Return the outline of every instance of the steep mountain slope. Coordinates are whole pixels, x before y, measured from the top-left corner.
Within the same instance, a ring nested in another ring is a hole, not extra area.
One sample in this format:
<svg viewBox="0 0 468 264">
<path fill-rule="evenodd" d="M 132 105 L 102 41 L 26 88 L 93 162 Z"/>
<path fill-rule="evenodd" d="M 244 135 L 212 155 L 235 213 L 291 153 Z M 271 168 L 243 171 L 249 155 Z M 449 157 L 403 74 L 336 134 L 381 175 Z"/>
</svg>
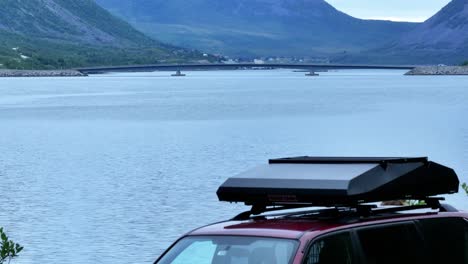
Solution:
<svg viewBox="0 0 468 264">
<path fill-rule="evenodd" d="M 136 63 L 151 63 L 159 61 L 183 60 L 188 58 L 201 57 L 199 54 L 162 44 L 146 36 L 122 20 L 114 16 L 91 0 L 2 0 L 0 11 L 0 66 L 22 68 L 29 67 L 50 68 L 89 65 Z"/>
<path fill-rule="evenodd" d="M 75 41 L 97 45 L 109 45 L 114 46 L 121 45 L 149 43 L 151 40 L 143 34 L 134 29 L 129 25 L 121 20 L 111 15 L 105 10 L 101 8 L 92 0 L 82 0 L 78 1 L 64 0 L 3 0 L 0 12 L 0 29 L 10 32 L 30 37 L 47 38 L 56 40 L 71 41 Z"/>
<path fill-rule="evenodd" d="M 398 43 L 399 46 L 407 46 L 419 49 L 459 49 L 468 46 L 468 0 L 454 0 L 431 18 L 411 32 L 403 36 Z"/>
<path fill-rule="evenodd" d="M 453 0 L 439 12 L 413 30 L 403 35 L 397 40 L 375 50 L 364 52 L 367 53 L 358 59 L 376 62 L 399 63 L 426 64 L 459 64 L 468 59 L 468 0 Z M 350 56 L 348 59 L 352 61 L 357 59 Z"/>
<path fill-rule="evenodd" d="M 125 19 L 141 30 L 157 38 L 173 44 L 195 48 L 205 51 L 238 56 L 312 56 L 332 54 L 339 52 L 347 52 L 358 51 L 380 45 L 402 33 L 412 30 L 416 24 L 408 23 L 397 23 L 385 21 L 369 21 L 357 19 L 340 12 L 323 0 L 188 0 L 96 0 L 99 4 Z"/>
</svg>

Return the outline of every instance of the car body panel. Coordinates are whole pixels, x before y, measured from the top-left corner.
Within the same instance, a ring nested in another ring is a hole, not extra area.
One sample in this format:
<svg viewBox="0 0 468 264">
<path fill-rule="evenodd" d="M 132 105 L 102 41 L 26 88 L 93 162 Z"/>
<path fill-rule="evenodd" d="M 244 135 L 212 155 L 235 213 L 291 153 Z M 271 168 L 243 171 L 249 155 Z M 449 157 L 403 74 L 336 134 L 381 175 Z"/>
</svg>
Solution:
<svg viewBox="0 0 468 264">
<path fill-rule="evenodd" d="M 271 237 L 277 238 L 298 239 L 307 231 L 320 230 L 325 230 L 339 226 L 336 224 L 332 224 L 321 221 L 305 220 L 294 220 L 272 219 L 267 220 L 261 219 L 263 220 L 232 221 L 224 222 L 211 225 L 192 231 L 189 235 L 229 235 L 248 236 Z"/>
<path fill-rule="evenodd" d="M 468 212 L 424 212 L 426 213 L 400 214 L 395 214 L 383 217 L 371 217 L 367 218 L 357 217 L 353 219 L 347 219 L 337 218 L 337 220 L 323 219 L 324 220 L 306 219 L 286 219 L 278 218 L 272 219 L 256 218 L 240 221 L 226 221 L 213 224 L 193 230 L 177 240 L 155 263 L 182 238 L 189 236 L 251 236 L 290 239 L 299 240 L 299 246 L 291 264 L 301 264 L 309 246 L 316 238 L 332 233 L 365 227 L 378 226 L 395 223 L 437 218 L 465 218 L 468 222 Z"/>
<path fill-rule="evenodd" d="M 407 214 L 395 214 L 391 216 L 376 218 L 362 218 L 341 222 L 326 220 L 314 220 L 300 219 L 296 220 L 284 219 L 261 219 L 257 220 L 253 219 L 244 221 L 229 221 L 207 226 L 193 231 L 187 235 L 224 235 L 269 237 L 291 239 L 297 239 L 300 243 L 292 264 L 298 264 L 303 263 L 303 259 L 308 247 L 314 239 L 321 236 L 333 233 L 362 227 L 379 226 L 387 224 L 435 218 L 451 218 L 451 217 L 468 219 L 468 213 L 464 212 L 425 212 L 427 213 Z"/>
<path fill-rule="evenodd" d="M 408 214 L 395 214 L 391 216 L 382 217 L 360 218 L 353 218 L 346 221 L 342 219 L 335 221 L 331 220 L 299 219 L 295 220 L 278 218 L 274 219 L 253 219 L 242 221 L 228 221 L 206 226 L 195 230 L 186 235 L 229 235 L 270 237 L 279 238 L 299 238 L 305 235 L 315 233 L 327 233 L 340 230 L 362 226 L 376 225 L 394 222 L 409 221 L 418 219 L 454 217 L 468 218 L 468 213 L 460 212 L 426 212 L 428 213 Z"/>
</svg>

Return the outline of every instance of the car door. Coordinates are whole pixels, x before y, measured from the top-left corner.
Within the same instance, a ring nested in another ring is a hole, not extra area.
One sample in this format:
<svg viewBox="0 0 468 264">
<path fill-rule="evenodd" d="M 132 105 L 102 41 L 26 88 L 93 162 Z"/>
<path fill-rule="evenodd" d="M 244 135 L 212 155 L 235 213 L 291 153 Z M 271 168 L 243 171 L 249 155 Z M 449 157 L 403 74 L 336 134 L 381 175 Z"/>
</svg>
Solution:
<svg viewBox="0 0 468 264">
<path fill-rule="evenodd" d="M 306 252 L 303 264 L 353 264 L 357 263 L 372 264 L 410 264 L 419 263 L 440 264 L 444 263 L 457 264 L 468 264 L 468 220 L 461 218 L 435 218 L 386 224 L 381 224 L 355 228 L 323 235 L 314 239 L 310 244 Z"/>
<path fill-rule="evenodd" d="M 316 238 L 312 241 L 306 252 L 303 263 L 306 264 L 359 264 L 363 263 L 368 264 L 404 264 L 425 263 L 423 252 L 423 241 L 421 235 L 413 221 L 388 224 L 378 224 L 341 231 L 326 234 Z"/>
</svg>

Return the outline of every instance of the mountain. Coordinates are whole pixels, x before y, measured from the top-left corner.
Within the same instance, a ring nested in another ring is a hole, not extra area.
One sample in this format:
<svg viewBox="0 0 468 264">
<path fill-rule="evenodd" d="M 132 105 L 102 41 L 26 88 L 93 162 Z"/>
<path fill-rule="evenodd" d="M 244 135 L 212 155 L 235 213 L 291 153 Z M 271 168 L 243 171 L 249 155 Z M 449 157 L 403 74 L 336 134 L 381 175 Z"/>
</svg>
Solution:
<svg viewBox="0 0 468 264">
<path fill-rule="evenodd" d="M 201 50 L 207 52 L 235 56 L 308 56 L 313 57 L 339 53 L 357 52 L 382 45 L 390 40 L 396 39 L 400 34 L 411 31 L 417 24 L 411 23 L 402 23 L 357 19 L 337 10 L 323 0 L 170 0 L 97 0 L 97 3 L 124 19 L 140 30 L 156 38 L 172 44 Z"/>
<path fill-rule="evenodd" d="M 201 57 L 199 54 L 163 44 L 152 39 L 139 32 L 126 22 L 114 16 L 91 0 L 2 0 L 0 11 L 0 66 L 12 68 L 21 68 L 30 67 L 45 68 L 72 67 L 88 65 L 122 64 L 129 63 L 153 63 L 159 61 L 175 61 Z"/>
<path fill-rule="evenodd" d="M 77 1 L 65 0 L 3 0 L 0 12 L 0 29 L 10 32 L 30 37 L 34 37 L 46 39 L 61 40 L 68 42 L 76 42 L 99 45 L 124 46 L 130 44 L 134 44 L 149 43 L 151 40 L 143 34 L 134 29 L 129 25 L 121 20 L 116 18 L 100 7 L 93 0 L 81 0 Z"/>
<path fill-rule="evenodd" d="M 415 60 L 424 63 L 459 63 L 468 58 L 468 0 L 453 0 L 439 12 L 424 23 L 402 37 L 390 50 L 396 53 L 403 53 L 399 56 L 404 56 L 410 54 L 414 54 Z M 429 54 L 434 54 L 431 56 L 426 56 Z"/>
<path fill-rule="evenodd" d="M 460 49 L 468 46 L 468 0 L 453 0 L 438 13 L 409 33 L 404 35 L 400 40 L 398 45 L 407 46 L 424 49 Z"/>
<path fill-rule="evenodd" d="M 398 39 L 376 49 L 364 52 L 359 56 L 348 56 L 347 61 L 356 61 L 358 57 L 360 61 L 370 61 L 380 63 L 384 62 L 389 63 L 433 64 L 459 64 L 468 59 L 468 0 L 453 0 L 435 15 L 409 32 L 405 33 Z"/>
</svg>

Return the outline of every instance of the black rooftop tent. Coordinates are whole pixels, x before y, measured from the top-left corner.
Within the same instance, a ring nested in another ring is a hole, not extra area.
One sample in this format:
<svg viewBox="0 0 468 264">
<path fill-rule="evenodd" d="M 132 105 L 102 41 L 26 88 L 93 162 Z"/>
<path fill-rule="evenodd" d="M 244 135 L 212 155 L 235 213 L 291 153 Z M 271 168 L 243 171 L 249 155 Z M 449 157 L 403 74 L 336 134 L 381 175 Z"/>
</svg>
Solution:
<svg viewBox="0 0 468 264">
<path fill-rule="evenodd" d="M 267 206 L 280 205 L 303 204 L 318 206 L 346 206 L 372 202 L 402 199 L 412 199 L 423 200 L 433 196 L 458 192 L 459 180 L 454 170 L 424 158 L 343 158 L 311 157 L 296 157 L 298 158 L 271 159 L 268 164 L 259 166 L 226 180 L 218 189 L 217 194 L 220 201 L 235 202 L 242 202 L 248 205 Z"/>
</svg>

